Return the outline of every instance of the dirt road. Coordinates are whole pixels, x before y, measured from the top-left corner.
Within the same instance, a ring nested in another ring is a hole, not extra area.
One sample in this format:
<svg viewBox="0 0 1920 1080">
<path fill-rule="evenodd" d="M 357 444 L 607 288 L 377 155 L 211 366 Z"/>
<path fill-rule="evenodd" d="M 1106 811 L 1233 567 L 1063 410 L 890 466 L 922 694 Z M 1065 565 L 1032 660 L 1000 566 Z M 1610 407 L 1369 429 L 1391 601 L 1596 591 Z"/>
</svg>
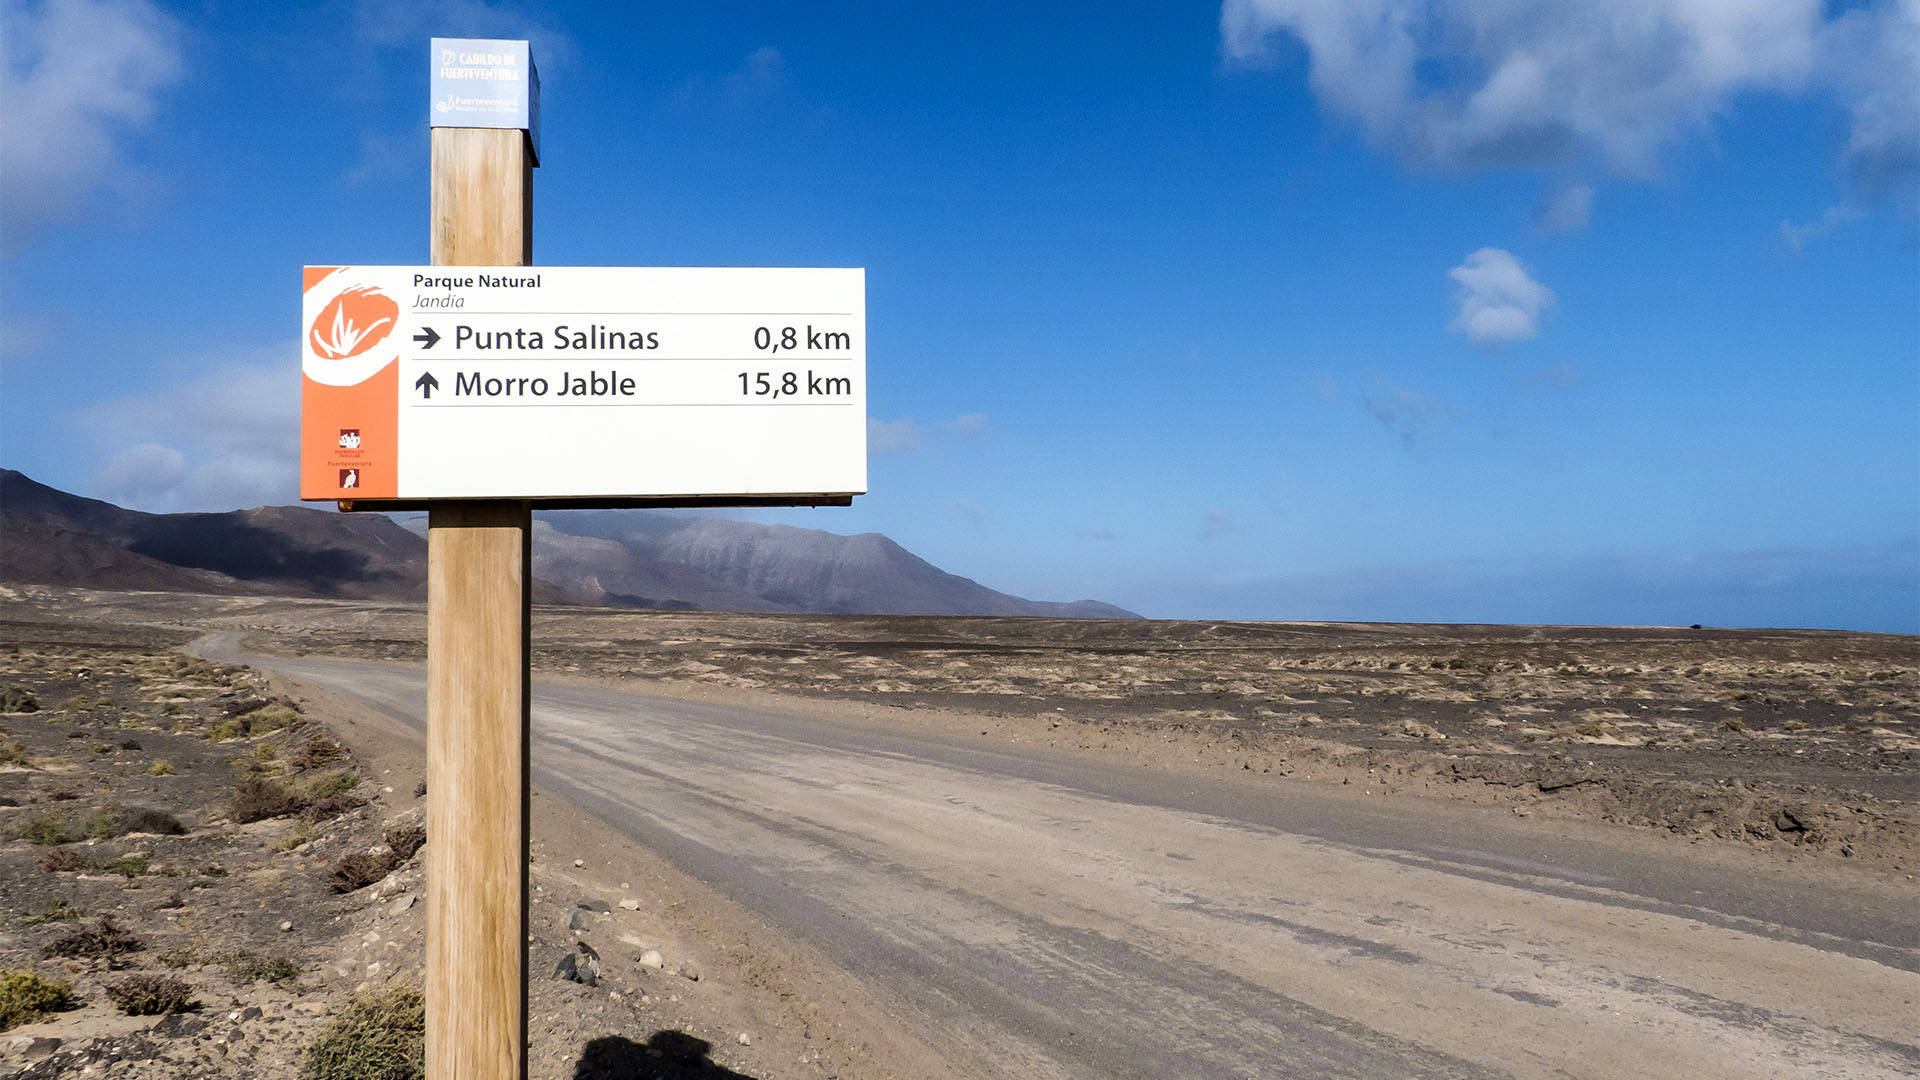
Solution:
<svg viewBox="0 0 1920 1080">
<path fill-rule="evenodd" d="M 1910 1076 L 1920 1071 L 1920 885 L 1687 852 L 1600 827 L 1518 820 L 1493 810 L 1266 783 L 1255 787 L 845 722 L 542 682 L 534 693 L 534 781 L 646 844 L 880 990 L 964 1075 L 1016 1077 L 1333 1076 L 1375 1077 Z M 336 659 L 244 659 L 357 699 L 416 728 L 424 714 L 424 676 L 417 667 Z M 210 650 L 232 655 L 231 635 Z"/>
</svg>

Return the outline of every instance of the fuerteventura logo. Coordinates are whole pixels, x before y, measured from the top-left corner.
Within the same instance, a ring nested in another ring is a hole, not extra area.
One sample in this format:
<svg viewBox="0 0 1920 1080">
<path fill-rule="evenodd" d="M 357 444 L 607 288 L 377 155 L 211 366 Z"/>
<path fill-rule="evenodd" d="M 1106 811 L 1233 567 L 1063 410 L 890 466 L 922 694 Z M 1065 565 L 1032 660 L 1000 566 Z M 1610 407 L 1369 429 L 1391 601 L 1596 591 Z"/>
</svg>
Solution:
<svg viewBox="0 0 1920 1080">
<path fill-rule="evenodd" d="M 314 355 L 323 359 L 342 360 L 366 353 L 391 333 L 399 314 L 398 304 L 374 286 L 359 286 L 342 291 L 323 307 L 309 327 L 308 340 Z"/>
</svg>

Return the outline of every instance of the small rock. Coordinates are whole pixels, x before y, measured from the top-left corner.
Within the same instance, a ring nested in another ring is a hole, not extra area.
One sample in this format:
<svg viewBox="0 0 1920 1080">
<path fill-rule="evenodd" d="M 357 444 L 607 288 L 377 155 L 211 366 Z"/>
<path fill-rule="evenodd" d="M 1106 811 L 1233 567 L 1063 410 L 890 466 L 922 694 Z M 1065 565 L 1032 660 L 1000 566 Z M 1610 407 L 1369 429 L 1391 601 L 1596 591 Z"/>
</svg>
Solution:
<svg viewBox="0 0 1920 1080">
<path fill-rule="evenodd" d="M 37 1061 L 49 1056 L 58 1050 L 62 1043 L 60 1038 L 43 1036 L 33 1038 L 24 1045 L 24 1056 L 31 1061 Z"/>
<path fill-rule="evenodd" d="M 185 907 L 185 899 L 180 893 L 175 892 L 154 905 L 157 910 L 175 910 Z"/>
<path fill-rule="evenodd" d="M 638 959 L 638 964 L 657 969 L 664 968 L 664 959 L 660 951 L 651 949 L 642 953 Z"/>
<path fill-rule="evenodd" d="M 279 925 L 279 930 L 282 932 L 291 932 L 293 929 L 293 923 L 289 920 L 283 920 Z"/>
<path fill-rule="evenodd" d="M 262 1009 L 258 1007 L 248 1007 L 238 1012 L 234 1018 L 238 1021 L 242 1023 L 261 1018 L 264 1014 Z"/>
<path fill-rule="evenodd" d="M 577 868 L 584 868 L 585 863 L 583 859 L 575 859 L 573 865 Z"/>
<path fill-rule="evenodd" d="M 576 906 L 581 910 L 603 914 L 610 913 L 611 907 L 606 901 L 594 899 L 579 900 Z"/>
<path fill-rule="evenodd" d="M 390 913 L 396 915 L 406 912 L 415 904 L 417 898 L 415 894 L 408 893 L 396 899 L 389 909 Z"/>
<path fill-rule="evenodd" d="M 584 942 L 578 942 L 578 952 L 569 952 L 559 961 L 554 973 L 554 978 L 576 982 L 589 987 L 596 986 L 600 971 L 598 954 Z"/>
<path fill-rule="evenodd" d="M 623 899 L 619 902 L 619 906 L 624 910 L 631 911 L 637 911 L 640 906 L 640 902 L 636 898 L 629 897 Z"/>
<path fill-rule="evenodd" d="M 423 781 L 417 784 L 414 790 L 414 796 L 417 798 L 424 797 L 427 792 L 427 784 Z"/>
<path fill-rule="evenodd" d="M 700 967 L 693 961 L 686 961 L 679 966 L 677 973 L 690 981 L 700 981 L 702 974 Z"/>
<path fill-rule="evenodd" d="M 629 931 L 620 933 L 618 940 L 623 944 L 637 948 L 646 948 L 646 942 L 636 934 Z"/>
<path fill-rule="evenodd" d="M 751 1044 L 751 1039 L 748 1033 L 742 1032 L 736 1038 L 737 1043 L 742 1046 L 747 1046 Z"/>
<path fill-rule="evenodd" d="M 577 909 L 569 912 L 566 924 L 568 930 L 579 931 L 587 929 L 590 923 L 587 913 Z"/>
</svg>

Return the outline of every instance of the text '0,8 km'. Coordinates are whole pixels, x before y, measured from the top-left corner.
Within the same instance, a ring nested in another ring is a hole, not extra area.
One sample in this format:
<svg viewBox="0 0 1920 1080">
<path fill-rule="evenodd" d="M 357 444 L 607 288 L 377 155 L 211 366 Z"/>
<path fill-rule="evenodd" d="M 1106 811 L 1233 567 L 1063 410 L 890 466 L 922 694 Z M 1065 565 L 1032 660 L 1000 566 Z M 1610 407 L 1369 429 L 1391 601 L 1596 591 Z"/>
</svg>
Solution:
<svg viewBox="0 0 1920 1080">
<path fill-rule="evenodd" d="M 448 267 L 309 267 L 305 295 L 302 497 L 314 499 L 551 498 L 838 497 L 866 490 L 865 272 L 857 269 L 542 267 L 535 271 Z"/>
</svg>

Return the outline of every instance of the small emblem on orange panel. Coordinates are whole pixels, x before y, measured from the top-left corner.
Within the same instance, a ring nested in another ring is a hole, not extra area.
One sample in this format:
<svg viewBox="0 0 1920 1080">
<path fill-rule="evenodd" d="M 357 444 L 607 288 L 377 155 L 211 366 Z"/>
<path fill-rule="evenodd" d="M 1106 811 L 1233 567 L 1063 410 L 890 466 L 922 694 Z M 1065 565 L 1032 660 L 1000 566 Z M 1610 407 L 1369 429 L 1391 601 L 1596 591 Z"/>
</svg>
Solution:
<svg viewBox="0 0 1920 1080">
<path fill-rule="evenodd" d="M 399 313 L 397 303 L 373 286 L 360 286 L 342 292 L 324 307 L 309 328 L 309 341 L 316 357 L 339 360 L 359 355 L 374 347 L 392 331 Z"/>
</svg>

